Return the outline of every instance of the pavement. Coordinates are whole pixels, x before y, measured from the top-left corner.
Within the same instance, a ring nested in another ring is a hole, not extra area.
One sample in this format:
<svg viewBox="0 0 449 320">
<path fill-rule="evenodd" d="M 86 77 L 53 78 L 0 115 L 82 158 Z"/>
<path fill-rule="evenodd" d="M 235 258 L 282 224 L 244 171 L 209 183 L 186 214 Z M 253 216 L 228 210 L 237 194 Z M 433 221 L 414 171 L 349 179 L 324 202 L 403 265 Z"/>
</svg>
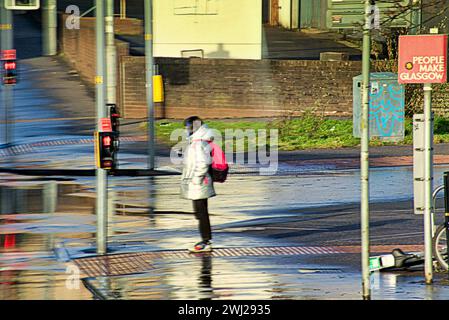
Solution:
<svg viewBox="0 0 449 320">
<path fill-rule="evenodd" d="M 286 153 L 280 156 L 278 172 L 275 176 L 260 176 L 255 166 L 234 165 L 228 182 L 216 185 L 218 196 L 210 200 L 215 252 L 211 255 L 189 255 L 187 250 L 199 237 L 190 202 L 179 198 L 179 178 L 175 176 L 155 177 L 110 177 L 109 182 L 109 196 L 112 205 L 108 220 L 108 255 L 96 256 L 95 181 L 94 177 L 60 176 L 25 176 L 7 173 L 0 174 L 1 213 L 0 220 L 0 299 L 304 299 L 361 299 L 360 258 L 360 231 L 358 149 L 314 150 Z M 0 166 L 10 168 L 54 169 L 58 168 L 93 169 L 91 137 L 95 122 L 93 96 L 74 73 L 58 58 L 36 56 L 20 60 L 21 80 L 15 90 L 15 138 L 18 145 L 0 155 Z M 413 214 L 412 192 L 413 178 L 410 162 L 411 146 L 376 148 L 372 150 L 375 167 L 371 172 L 371 227 L 372 255 L 387 253 L 398 247 L 408 251 L 421 251 L 423 243 L 423 218 Z M 449 297 L 447 275 L 436 272 L 433 286 L 425 285 L 422 267 L 414 269 L 372 273 L 373 299 L 445 299 Z M 144 154 L 145 140 L 141 138 L 138 126 L 123 126 L 125 139 L 119 159 L 124 168 L 144 168 L 146 160 Z M 442 175 L 449 167 L 445 154 L 448 145 L 438 145 L 436 151 L 438 163 L 435 167 L 435 185 L 440 184 Z M 158 148 L 157 167 L 177 171 L 180 166 L 172 164 L 162 143 Z M 25 32 L 34 26 L 17 17 L 17 27 Z M 57 183 L 57 197 L 49 197 L 49 184 Z M 440 223 L 443 216 L 439 210 L 435 222 Z"/>
<path fill-rule="evenodd" d="M 275 27 L 263 26 L 264 48 L 262 54 L 264 59 L 320 60 L 320 53 L 327 52 L 337 52 L 347 54 L 349 60 L 361 60 L 361 51 L 343 40 L 343 36 L 333 32 L 313 32 L 306 30 L 286 30 L 280 27 Z"/>
<path fill-rule="evenodd" d="M 320 53 L 325 52 L 334 52 L 347 53 L 349 60 L 361 60 L 361 51 L 343 40 L 342 36 L 336 33 L 330 32 L 312 33 L 305 31 L 294 31 L 288 30 L 278 27 L 263 26 L 263 46 L 262 55 L 263 59 L 309 60 L 320 60 Z M 130 54 L 140 56 L 145 55 L 145 44 L 143 35 L 136 36 L 126 35 L 119 35 L 117 38 L 130 44 Z"/>
</svg>

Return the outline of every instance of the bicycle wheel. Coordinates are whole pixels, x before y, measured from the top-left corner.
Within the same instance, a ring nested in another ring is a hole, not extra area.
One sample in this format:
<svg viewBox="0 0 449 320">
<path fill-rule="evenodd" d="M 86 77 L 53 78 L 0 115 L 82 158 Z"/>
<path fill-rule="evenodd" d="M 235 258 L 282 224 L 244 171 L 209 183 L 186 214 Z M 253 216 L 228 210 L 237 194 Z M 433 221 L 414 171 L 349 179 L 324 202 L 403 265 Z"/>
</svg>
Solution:
<svg viewBox="0 0 449 320">
<path fill-rule="evenodd" d="M 433 239 L 433 246 L 434 256 L 437 260 L 442 269 L 446 271 L 448 270 L 447 247 L 446 232 L 445 226 L 444 225 L 440 225 L 437 230 Z"/>
</svg>

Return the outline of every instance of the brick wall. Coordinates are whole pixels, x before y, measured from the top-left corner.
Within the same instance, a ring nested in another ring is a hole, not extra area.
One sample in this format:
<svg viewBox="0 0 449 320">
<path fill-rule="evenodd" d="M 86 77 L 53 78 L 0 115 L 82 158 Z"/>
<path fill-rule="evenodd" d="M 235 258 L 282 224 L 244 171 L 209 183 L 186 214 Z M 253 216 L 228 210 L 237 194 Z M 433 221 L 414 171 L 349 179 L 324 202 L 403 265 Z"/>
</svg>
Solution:
<svg viewBox="0 0 449 320">
<path fill-rule="evenodd" d="M 144 30 L 144 25 L 142 20 L 133 18 L 120 19 L 119 17 L 114 17 L 114 23 L 115 33 L 119 35 L 139 35 L 143 34 Z M 84 28 L 95 29 L 95 17 L 81 17 L 80 20 L 81 29 Z M 64 20 L 61 20 L 60 26 L 65 26 L 66 18 L 70 15 L 64 14 L 59 15 Z"/>
<path fill-rule="evenodd" d="M 241 60 L 156 58 L 156 62 L 164 79 L 165 101 L 164 106 L 156 106 L 156 117 L 181 118 L 194 114 L 208 118 L 259 117 L 270 117 L 284 115 L 289 113 L 298 114 L 307 109 L 313 108 L 327 115 L 352 116 L 352 78 L 361 73 L 361 63 L 356 61 L 336 62 L 327 62 L 303 60 Z M 123 56 L 121 60 L 122 98 L 123 112 L 126 118 L 138 118 L 146 116 L 144 57 Z"/>
<path fill-rule="evenodd" d="M 66 15 L 61 15 L 59 24 L 60 28 L 60 49 L 64 55 L 65 60 L 80 74 L 80 76 L 88 85 L 95 86 L 96 66 L 96 46 L 95 23 L 95 18 L 88 17 L 80 19 L 80 29 L 68 29 L 64 27 L 65 23 Z M 120 64 L 121 57 L 129 55 L 129 44 L 120 40 L 116 40 L 117 58 L 117 74 L 119 74 Z M 116 19 L 116 28 L 118 21 L 123 33 L 126 30 L 131 33 L 135 31 L 134 21 L 131 20 L 129 30 L 126 26 L 125 20 Z M 117 85 L 117 103 L 120 109 L 121 94 L 119 82 Z"/>
</svg>

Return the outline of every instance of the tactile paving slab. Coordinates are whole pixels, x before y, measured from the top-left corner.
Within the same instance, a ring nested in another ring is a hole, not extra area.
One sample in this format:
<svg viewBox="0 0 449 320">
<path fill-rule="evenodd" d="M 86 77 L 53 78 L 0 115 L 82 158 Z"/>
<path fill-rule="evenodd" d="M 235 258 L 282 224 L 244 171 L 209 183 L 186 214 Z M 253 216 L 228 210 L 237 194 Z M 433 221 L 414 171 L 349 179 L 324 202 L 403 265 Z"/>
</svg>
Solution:
<svg viewBox="0 0 449 320">
<path fill-rule="evenodd" d="M 81 258 L 75 259 L 74 262 L 80 269 L 83 275 L 89 277 L 123 275 L 146 272 L 153 268 L 152 261 L 159 259 L 184 259 L 195 258 L 199 256 L 206 255 L 213 257 L 265 256 L 286 256 L 309 255 L 355 254 L 361 253 L 361 246 L 330 246 L 314 247 L 298 246 L 294 247 L 290 246 L 282 247 L 257 247 L 235 248 L 218 248 L 209 253 L 191 253 L 186 250 L 178 250 L 149 252 L 127 253 Z M 388 253 L 396 248 L 400 248 L 406 252 L 415 252 L 423 250 L 423 245 L 380 245 L 380 246 L 370 246 L 370 252 L 375 254 L 382 253 Z"/>
<path fill-rule="evenodd" d="M 83 138 L 81 139 L 63 139 L 47 141 L 37 142 L 12 146 L 4 149 L 0 149 L 0 157 L 36 152 L 35 150 L 43 147 L 64 146 L 69 145 L 90 144 L 94 144 L 94 139 L 90 138 Z M 139 142 L 146 141 L 146 138 L 142 136 L 137 136 L 135 137 L 120 137 L 120 142 Z"/>
<path fill-rule="evenodd" d="M 79 267 L 82 274 L 88 277 L 108 276 L 132 274 L 144 272 L 150 270 L 152 267 L 147 253 L 130 253 L 128 254 L 121 254 L 102 256 L 98 256 L 85 258 L 75 259 L 74 263 Z"/>
<path fill-rule="evenodd" d="M 262 256 L 284 256 L 322 254 L 335 254 L 344 253 L 337 249 L 329 247 L 257 247 L 255 248 L 219 248 L 210 253 L 193 254 L 185 250 L 149 252 L 131 253 L 126 253 L 75 259 L 74 263 L 79 267 L 81 272 L 88 277 L 105 276 L 123 275 L 144 272 L 153 268 L 151 261 L 158 259 L 185 259 L 194 258 L 200 255 L 208 255 L 214 257 Z"/>
</svg>

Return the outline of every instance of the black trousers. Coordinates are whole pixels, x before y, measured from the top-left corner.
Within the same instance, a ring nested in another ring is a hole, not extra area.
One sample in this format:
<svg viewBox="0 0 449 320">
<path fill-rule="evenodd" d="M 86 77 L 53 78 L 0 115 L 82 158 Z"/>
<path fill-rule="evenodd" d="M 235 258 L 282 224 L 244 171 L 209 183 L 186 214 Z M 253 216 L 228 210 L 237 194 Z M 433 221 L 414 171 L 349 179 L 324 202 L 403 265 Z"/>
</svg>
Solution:
<svg viewBox="0 0 449 320">
<path fill-rule="evenodd" d="M 193 200 L 193 206 L 195 213 L 196 217 L 199 221 L 199 230 L 203 241 L 208 241 L 212 239 L 210 222 L 208 210 L 208 199 L 201 199 L 199 200 Z"/>
</svg>

